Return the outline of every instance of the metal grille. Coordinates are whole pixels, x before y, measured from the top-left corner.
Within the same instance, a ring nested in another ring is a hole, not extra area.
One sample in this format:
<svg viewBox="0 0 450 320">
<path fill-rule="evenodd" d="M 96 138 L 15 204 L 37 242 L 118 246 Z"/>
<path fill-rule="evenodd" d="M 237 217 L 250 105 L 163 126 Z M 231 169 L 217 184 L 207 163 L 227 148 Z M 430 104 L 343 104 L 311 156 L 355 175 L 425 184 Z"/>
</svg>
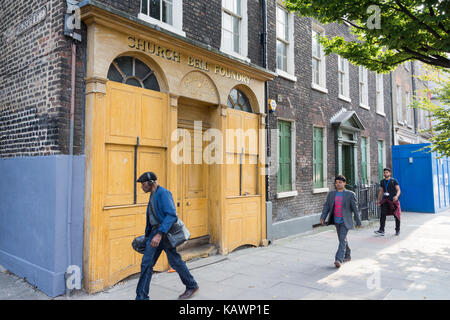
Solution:
<svg viewBox="0 0 450 320">
<path fill-rule="evenodd" d="M 362 220 L 371 220 L 380 218 L 380 207 L 376 205 L 377 198 L 380 186 L 379 183 L 373 183 L 369 185 L 354 185 L 353 189 L 355 193 Z"/>
</svg>

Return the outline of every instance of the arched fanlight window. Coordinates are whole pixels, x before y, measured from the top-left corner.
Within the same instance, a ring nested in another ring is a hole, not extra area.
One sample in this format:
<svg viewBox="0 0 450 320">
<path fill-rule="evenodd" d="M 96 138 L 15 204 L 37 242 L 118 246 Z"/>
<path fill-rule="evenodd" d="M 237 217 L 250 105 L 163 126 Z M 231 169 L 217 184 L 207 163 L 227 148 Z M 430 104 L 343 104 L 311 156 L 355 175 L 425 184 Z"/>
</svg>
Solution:
<svg viewBox="0 0 450 320">
<path fill-rule="evenodd" d="M 249 100 L 245 94 L 239 90 L 235 89 L 232 89 L 228 97 L 228 106 L 231 108 L 238 110 L 253 113 Z"/>
<path fill-rule="evenodd" d="M 156 91 L 160 91 L 160 88 L 158 82 L 154 73 L 147 65 L 138 59 L 128 56 L 123 56 L 115 59 L 110 66 L 108 73 L 108 80 L 114 81 L 134 86 L 148 89 Z"/>
</svg>

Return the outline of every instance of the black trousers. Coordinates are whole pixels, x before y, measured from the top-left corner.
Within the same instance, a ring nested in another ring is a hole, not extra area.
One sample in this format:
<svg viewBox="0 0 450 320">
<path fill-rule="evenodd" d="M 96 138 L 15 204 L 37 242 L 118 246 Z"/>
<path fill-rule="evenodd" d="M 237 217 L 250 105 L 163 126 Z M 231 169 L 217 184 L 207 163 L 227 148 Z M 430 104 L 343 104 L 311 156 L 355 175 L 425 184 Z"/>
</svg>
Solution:
<svg viewBox="0 0 450 320">
<path fill-rule="evenodd" d="M 380 224 L 380 230 L 384 232 L 385 228 L 386 216 L 390 213 L 389 210 L 390 210 L 389 205 L 388 203 L 383 203 L 381 207 Z M 395 229 L 396 231 L 400 231 L 400 220 L 394 214 L 395 220 Z"/>
</svg>

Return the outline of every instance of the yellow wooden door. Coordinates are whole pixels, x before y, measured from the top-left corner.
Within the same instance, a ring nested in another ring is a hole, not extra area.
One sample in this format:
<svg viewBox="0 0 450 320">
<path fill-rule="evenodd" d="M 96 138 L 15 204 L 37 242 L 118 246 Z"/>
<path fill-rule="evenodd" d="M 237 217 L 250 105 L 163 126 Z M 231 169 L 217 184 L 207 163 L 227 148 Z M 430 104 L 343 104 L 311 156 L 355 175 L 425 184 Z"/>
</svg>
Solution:
<svg viewBox="0 0 450 320">
<path fill-rule="evenodd" d="M 161 185 L 166 185 L 166 162 L 167 98 L 166 94 L 113 82 L 107 82 L 107 104 L 105 130 L 104 159 L 102 167 L 97 169 L 103 173 L 103 191 L 101 195 L 103 199 L 103 209 L 101 213 L 105 219 L 103 225 L 105 237 L 97 240 L 107 242 L 101 245 L 106 250 L 97 253 L 103 262 L 103 273 L 106 277 L 105 282 L 106 286 L 112 285 L 132 274 L 140 272 L 140 264 L 142 256 L 132 249 L 131 244 L 134 238 L 145 233 L 146 211 L 149 194 L 144 194 L 139 183 L 134 182 L 143 172 L 150 171 L 155 172 Z M 154 268 L 163 270 L 167 268 L 167 261 L 164 252 Z"/>
<path fill-rule="evenodd" d="M 183 163 L 178 166 L 178 191 L 179 197 L 177 203 L 180 216 L 190 232 L 192 239 L 203 236 L 208 235 L 208 175 L 207 164 L 205 164 L 202 157 L 203 155 L 204 143 L 200 140 L 198 147 L 194 142 L 194 131 L 186 129 L 183 136 L 184 145 L 183 149 L 185 153 Z"/>
<path fill-rule="evenodd" d="M 261 195 L 258 187 L 260 176 L 258 175 L 259 147 L 259 134 L 258 115 L 246 112 L 231 109 L 227 109 L 227 118 L 226 127 L 227 131 L 226 140 L 226 154 L 225 179 L 226 183 L 225 190 L 225 231 L 224 252 L 228 252 L 242 245 L 249 244 L 258 245 L 261 240 L 261 217 L 263 213 L 261 210 Z"/>
</svg>

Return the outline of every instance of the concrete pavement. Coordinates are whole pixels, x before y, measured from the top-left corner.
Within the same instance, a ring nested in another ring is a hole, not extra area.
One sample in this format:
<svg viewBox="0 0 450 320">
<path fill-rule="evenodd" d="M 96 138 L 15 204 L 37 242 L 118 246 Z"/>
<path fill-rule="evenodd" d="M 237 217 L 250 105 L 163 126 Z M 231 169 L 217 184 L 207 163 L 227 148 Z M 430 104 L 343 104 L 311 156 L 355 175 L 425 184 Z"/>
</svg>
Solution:
<svg viewBox="0 0 450 320">
<path fill-rule="evenodd" d="M 219 255 L 188 262 L 188 266 L 200 286 L 200 290 L 192 299 L 256 300 L 329 299 L 450 299 L 450 218 L 450 210 L 442 213 L 430 214 L 402 212 L 401 236 L 395 236 L 393 217 L 388 217 L 385 237 L 377 236 L 373 232 L 379 227 L 377 222 L 363 229 L 350 231 L 348 237 L 349 245 L 352 251 L 352 261 L 344 264 L 339 270 L 335 268 L 333 262 L 338 243 L 334 226 L 317 228 L 311 232 L 275 241 L 267 247 L 240 249 L 226 256 Z M 175 299 L 185 290 L 177 274 L 165 272 L 154 274 L 151 285 L 150 298 L 157 300 Z M 134 275 L 106 291 L 92 295 L 79 291 L 73 293 L 70 299 L 93 300 L 134 299 L 138 275 Z M 16 296 L 10 294 L 5 296 L 3 284 L 4 273 L 0 273 L 0 299 L 42 299 L 42 293 L 16 289 Z M 63 296 L 55 299 L 67 299 Z"/>
</svg>

